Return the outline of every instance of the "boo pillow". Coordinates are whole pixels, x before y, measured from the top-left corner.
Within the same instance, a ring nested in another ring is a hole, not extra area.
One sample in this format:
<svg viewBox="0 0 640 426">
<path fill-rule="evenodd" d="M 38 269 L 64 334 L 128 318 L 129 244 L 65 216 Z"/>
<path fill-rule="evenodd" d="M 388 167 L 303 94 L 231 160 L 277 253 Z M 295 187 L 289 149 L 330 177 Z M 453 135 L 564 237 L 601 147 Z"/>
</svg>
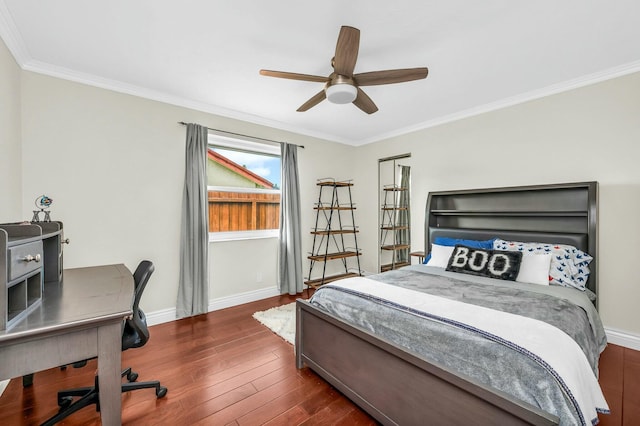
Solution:
<svg viewBox="0 0 640 426">
<path fill-rule="evenodd" d="M 522 255 L 519 270 L 514 281 L 544 285 L 549 285 L 549 271 L 551 259 L 551 254 L 527 254 Z M 438 267 L 445 269 L 448 265 L 454 251 L 455 247 L 433 244 L 430 257 L 428 261 L 428 266 Z"/>
<path fill-rule="evenodd" d="M 485 250 L 487 249 L 473 248 L 461 245 L 456 245 L 445 270 L 449 271 L 490 277 L 505 280 L 515 281 L 519 271 L 522 257 L 522 253 L 517 251 Z"/>
</svg>

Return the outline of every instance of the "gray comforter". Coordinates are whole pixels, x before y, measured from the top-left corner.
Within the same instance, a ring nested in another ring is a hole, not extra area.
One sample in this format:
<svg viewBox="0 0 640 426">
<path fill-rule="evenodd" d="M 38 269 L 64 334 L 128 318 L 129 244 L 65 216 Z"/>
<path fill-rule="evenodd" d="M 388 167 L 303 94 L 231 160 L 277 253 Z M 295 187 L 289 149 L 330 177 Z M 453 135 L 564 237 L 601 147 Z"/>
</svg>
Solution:
<svg viewBox="0 0 640 426">
<path fill-rule="evenodd" d="M 571 398 L 545 369 L 533 360 L 509 348 L 468 330 L 417 316 L 375 299 L 361 297 L 328 284 L 318 289 L 311 299 L 311 303 L 349 322 L 387 339 L 428 360 L 437 363 L 516 397 L 559 417 L 561 425 L 591 424 L 595 419 L 582 419 Z M 606 337 L 598 314 L 586 293 L 564 287 L 523 284 L 448 272 L 424 265 L 418 265 L 367 277 L 368 278 L 451 299 L 529 317 L 546 322 L 562 330 L 577 342 L 585 354 L 595 374 L 597 375 L 599 355 L 606 345 Z"/>
</svg>

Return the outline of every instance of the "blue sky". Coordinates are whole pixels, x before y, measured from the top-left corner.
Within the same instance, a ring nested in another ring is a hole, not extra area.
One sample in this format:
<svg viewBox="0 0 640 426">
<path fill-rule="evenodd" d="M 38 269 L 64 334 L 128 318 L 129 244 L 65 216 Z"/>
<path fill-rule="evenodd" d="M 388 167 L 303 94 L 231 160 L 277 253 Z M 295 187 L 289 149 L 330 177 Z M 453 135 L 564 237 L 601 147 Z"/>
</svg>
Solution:
<svg viewBox="0 0 640 426">
<path fill-rule="evenodd" d="M 236 163 L 245 167 L 254 173 L 266 179 L 275 184 L 280 188 L 280 173 L 281 169 L 280 162 L 280 157 L 275 157 L 257 154 L 215 148 L 214 151 L 215 151 L 228 158 Z"/>
</svg>

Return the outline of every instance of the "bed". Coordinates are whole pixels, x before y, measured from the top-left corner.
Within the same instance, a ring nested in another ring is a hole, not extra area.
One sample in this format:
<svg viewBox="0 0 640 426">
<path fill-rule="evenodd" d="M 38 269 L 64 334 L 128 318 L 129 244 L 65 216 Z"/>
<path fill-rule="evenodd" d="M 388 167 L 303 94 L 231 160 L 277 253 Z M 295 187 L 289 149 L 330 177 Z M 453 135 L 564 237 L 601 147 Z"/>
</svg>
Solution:
<svg viewBox="0 0 640 426">
<path fill-rule="evenodd" d="M 297 300 L 296 360 L 298 369 L 308 366 L 381 423 L 405 425 L 418 424 L 589 424 L 593 420 L 576 408 L 560 406 L 554 399 L 559 391 L 555 388 L 550 391 L 551 396 L 539 396 L 524 383 L 509 385 L 511 379 L 515 380 L 519 370 L 511 378 L 506 372 L 496 380 L 485 372 L 478 373 L 461 352 L 468 352 L 477 358 L 490 344 L 481 343 L 481 337 L 465 335 L 469 330 L 453 330 L 453 336 L 438 334 L 451 325 L 436 314 L 428 313 L 433 323 L 447 323 L 424 326 L 408 325 L 380 332 L 369 325 L 375 315 L 360 309 L 355 300 L 363 297 L 358 286 L 378 282 L 373 291 L 386 291 L 389 280 L 395 285 L 405 281 L 407 287 L 421 286 L 419 275 L 434 275 L 433 281 L 446 293 L 446 282 L 464 283 L 470 287 L 457 291 L 465 301 L 482 292 L 483 280 L 505 288 L 507 292 L 538 294 L 538 290 L 521 292 L 498 280 L 450 272 L 434 273 L 434 267 L 416 265 L 403 269 L 357 279 L 363 282 L 340 283 L 317 291 L 311 301 Z M 594 257 L 589 264 L 590 273 L 582 284 L 584 291 L 562 286 L 542 286 L 514 283 L 516 287 L 536 286 L 544 294 L 532 296 L 546 303 L 557 298 L 555 294 L 546 294 L 547 290 L 563 289 L 567 297 L 561 295 L 559 312 L 585 316 L 584 312 L 589 312 L 591 322 L 599 322 L 597 314 L 597 182 L 577 183 L 434 192 L 428 195 L 425 218 L 425 247 L 431 248 L 434 241 L 446 238 L 473 240 L 492 240 L 496 237 L 509 242 L 566 244 Z M 590 343 L 590 368 L 597 374 L 598 355 L 606 343 L 600 322 L 599 337 L 593 330 L 595 343 Z M 541 377 L 538 363 L 504 358 L 504 366 L 517 365 Z M 385 316 L 387 325 L 400 321 L 392 306 L 384 306 L 384 313 L 377 304 L 378 315 Z M 585 304 L 565 310 L 569 297 L 592 296 Z M 410 341 L 416 328 L 428 329 L 429 337 L 420 342 Z M 437 309 L 444 301 L 427 294 L 424 307 L 430 303 Z M 490 346 L 499 348 L 495 359 L 500 359 L 509 349 L 498 343 Z M 525 378 L 537 387 L 555 386 Z M 378 295 L 367 293 L 366 298 L 378 303 Z M 503 296 L 484 302 L 490 305 Z M 590 334 L 575 330 L 575 335 Z M 447 359 L 439 356 L 449 351 Z M 336 293 L 338 297 L 330 298 L 329 293 Z M 445 310 L 456 310 L 447 304 Z M 599 411 L 606 412 L 606 403 Z"/>
</svg>

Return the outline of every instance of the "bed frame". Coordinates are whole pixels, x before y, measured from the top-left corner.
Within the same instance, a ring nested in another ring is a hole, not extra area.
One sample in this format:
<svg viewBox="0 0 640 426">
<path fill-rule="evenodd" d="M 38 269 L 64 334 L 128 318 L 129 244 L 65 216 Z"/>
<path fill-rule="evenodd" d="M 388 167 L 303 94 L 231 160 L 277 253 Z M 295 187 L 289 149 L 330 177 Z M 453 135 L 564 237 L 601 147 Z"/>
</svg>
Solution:
<svg viewBox="0 0 640 426">
<path fill-rule="evenodd" d="M 386 425 L 456 424 L 475 425 L 516 424 L 550 425 L 559 423 L 557 417 L 425 359 L 363 329 L 349 324 L 299 299 L 297 303 L 296 358 L 297 368 L 308 366 L 378 421 Z M 436 192 L 429 193 L 425 218 L 425 248 L 437 236 L 482 239 L 497 237 L 513 240 L 572 244 L 595 257 L 590 266 L 592 272 L 586 287 L 597 293 L 597 182 L 578 183 Z"/>
</svg>

